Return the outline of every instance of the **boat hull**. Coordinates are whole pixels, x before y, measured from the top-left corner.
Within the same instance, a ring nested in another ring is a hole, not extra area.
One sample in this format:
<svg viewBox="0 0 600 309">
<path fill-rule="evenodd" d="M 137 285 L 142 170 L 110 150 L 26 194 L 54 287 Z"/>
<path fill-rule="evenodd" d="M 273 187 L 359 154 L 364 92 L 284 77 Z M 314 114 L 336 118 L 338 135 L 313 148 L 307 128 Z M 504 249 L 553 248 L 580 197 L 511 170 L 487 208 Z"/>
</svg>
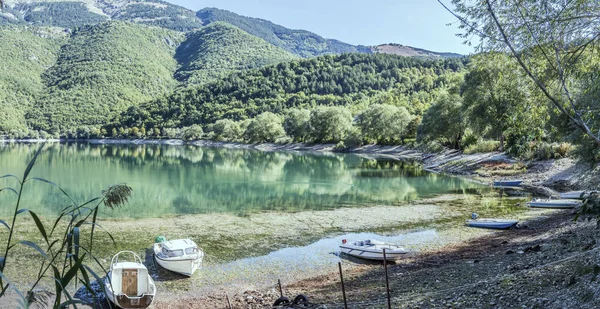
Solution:
<svg viewBox="0 0 600 309">
<path fill-rule="evenodd" d="M 521 180 L 508 180 L 504 181 L 494 181 L 493 185 L 496 186 L 516 187 L 520 186 L 523 181 Z"/>
<path fill-rule="evenodd" d="M 507 229 L 517 224 L 519 220 L 485 220 L 479 219 L 477 220 L 469 220 L 467 221 L 467 225 L 471 227 L 481 228 L 494 229 Z"/>
<path fill-rule="evenodd" d="M 563 199 L 584 199 L 588 197 L 589 197 L 589 193 L 588 193 L 584 191 L 570 191 L 572 192 L 568 192 L 560 193 L 560 198 Z"/>
<path fill-rule="evenodd" d="M 122 294 L 114 294 L 112 286 L 109 281 L 110 271 L 108 276 L 105 280 L 106 288 L 106 295 L 109 300 L 118 307 L 125 309 L 130 309 L 147 308 L 152 304 L 155 294 L 145 294 L 138 296 L 133 297 Z M 150 277 L 146 280 L 152 281 Z"/>
<path fill-rule="evenodd" d="M 201 268 L 202 259 L 201 257 L 193 258 L 185 258 L 181 259 L 175 258 L 163 258 L 159 257 L 160 248 L 160 244 L 154 244 L 154 253 L 155 260 L 160 266 L 167 270 L 181 274 L 187 276 L 192 276 L 197 269 Z"/>
<path fill-rule="evenodd" d="M 552 201 L 532 201 L 527 203 L 530 207 L 535 208 L 546 208 L 565 209 L 569 209 L 577 207 L 581 205 L 581 202 L 577 201 L 564 201 L 554 200 Z"/>
<path fill-rule="evenodd" d="M 350 245 L 341 245 L 340 248 L 342 253 L 348 254 L 348 255 L 363 259 L 371 260 L 384 261 L 384 256 L 382 249 L 375 249 L 366 247 Z M 385 259 L 389 261 L 395 261 L 403 258 L 408 252 L 403 249 L 399 250 L 390 249 L 386 249 L 385 255 Z"/>
</svg>

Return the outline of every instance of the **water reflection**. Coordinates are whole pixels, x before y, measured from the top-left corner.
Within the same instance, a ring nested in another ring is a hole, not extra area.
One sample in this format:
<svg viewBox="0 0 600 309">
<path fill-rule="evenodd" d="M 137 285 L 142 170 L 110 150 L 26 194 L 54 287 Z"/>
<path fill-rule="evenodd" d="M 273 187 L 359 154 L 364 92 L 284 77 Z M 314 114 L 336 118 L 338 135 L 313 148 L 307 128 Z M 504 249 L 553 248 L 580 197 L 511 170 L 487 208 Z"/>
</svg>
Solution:
<svg viewBox="0 0 600 309">
<path fill-rule="evenodd" d="M 52 180 L 68 192 L 76 201 L 83 202 L 100 194 L 101 190 L 114 183 L 126 183 L 134 189 L 130 205 L 116 211 L 104 210 L 103 217 L 157 217 L 176 214 L 227 212 L 239 214 L 270 210 L 292 211 L 329 209 L 344 206 L 380 204 L 396 204 L 441 193 L 463 191 L 481 186 L 459 179 L 428 173 L 410 164 L 396 161 L 368 159 L 349 154 L 331 154 L 264 152 L 252 150 L 158 145 L 93 145 L 85 143 L 48 144 L 31 175 Z M 25 192 L 27 207 L 45 214 L 57 214 L 69 201 L 57 190 L 41 183 L 29 183 Z M 21 174 L 38 145 L 16 144 L 0 144 L 0 174 Z M 0 192 L 0 204 L 13 205 L 15 198 Z M 1 179 L 0 187 L 16 185 L 9 179 Z M 0 216 L 7 216 L 10 207 L 1 207 Z"/>
</svg>

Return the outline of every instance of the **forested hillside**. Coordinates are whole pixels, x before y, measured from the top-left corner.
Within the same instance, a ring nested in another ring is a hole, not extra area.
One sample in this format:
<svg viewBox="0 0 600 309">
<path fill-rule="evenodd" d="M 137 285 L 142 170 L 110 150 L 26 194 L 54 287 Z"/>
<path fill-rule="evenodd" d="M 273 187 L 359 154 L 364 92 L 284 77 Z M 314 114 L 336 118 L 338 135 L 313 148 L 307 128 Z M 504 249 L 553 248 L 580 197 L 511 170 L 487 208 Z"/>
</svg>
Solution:
<svg viewBox="0 0 600 309">
<path fill-rule="evenodd" d="M 111 1 L 96 0 L 82 1 L 58 1 L 40 0 L 36 1 L 6 0 L 7 7 L 0 17 L 0 23 L 27 24 L 41 26 L 51 26 L 71 28 L 100 23 L 110 19 L 128 21 L 167 28 L 180 31 L 186 31 L 199 28 L 203 25 L 193 11 L 164 1 L 156 0 L 137 1 L 133 0 Z"/>
<path fill-rule="evenodd" d="M 421 115 L 436 94 L 436 89 L 452 86 L 458 87 L 461 80 L 453 80 L 453 75 L 464 67 L 461 60 L 450 60 L 430 61 L 387 55 L 344 54 L 337 56 L 323 56 L 307 60 L 298 60 L 231 75 L 206 85 L 192 87 L 176 92 L 170 96 L 155 100 L 137 107 L 133 107 L 116 119 L 114 126 L 135 127 L 181 127 L 196 124 L 209 124 L 221 119 L 241 120 L 253 117 L 264 112 L 272 112 L 280 114 L 291 108 L 311 108 L 321 105 L 339 105 L 364 109 L 367 105 L 375 103 L 386 103 L 407 108 L 412 114 Z"/>
<path fill-rule="evenodd" d="M 53 132 L 60 132 L 88 125 L 99 125 L 104 123 L 114 115 L 132 105 L 136 105 L 172 91 L 178 83 L 173 77 L 177 64 L 173 57 L 176 48 L 183 37 L 182 33 L 160 28 L 150 28 L 135 24 L 120 22 L 108 22 L 97 25 L 83 27 L 74 32 L 71 39 L 61 49 L 57 63 L 43 74 L 43 81 L 48 88 L 45 95 L 39 100 L 28 117 L 33 128 Z"/>
<path fill-rule="evenodd" d="M 213 8 L 206 8 L 198 12 L 197 15 L 205 25 L 215 22 L 220 21 L 229 23 L 276 46 L 303 57 L 311 57 L 326 54 L 335 54 L 353 52 L 371 53 L 370 48 L 363 46 L 355 46 L 332 39 L 326 39 L 311 32 L 303 30 L 295 30 L 289 29 L 266 20 L 242 16 L 229 11 Z"/>
<path fill-rule="evenodd" d="M 270 64 L 293 60 L 295 56 L 281 49 L 226 23 L 218 22 L 212 24 L 197 31 L 188 33 L 186 39 L 178 48 L 175 56 L 181 67 L 176 73 L 175 77 L 186 85 L 202 83 L 223 77 L 235 71 L 261 67 Z"/>
<path fill-rule="evenodd" d="M 41 77 L 42 73 L 56 61 L 61 46 L 66 40 L 66 33 L 46 31 L 41 29 L 9 26 L 10 27 L 0 27 L 0 41 L 3 45 L 0 49 L 0 132 L 10 132 L 19 135 L 27 130 L 25 115 L 31 108 L 34 102 L 44 94 L 45 87 Z"/>
</svg>

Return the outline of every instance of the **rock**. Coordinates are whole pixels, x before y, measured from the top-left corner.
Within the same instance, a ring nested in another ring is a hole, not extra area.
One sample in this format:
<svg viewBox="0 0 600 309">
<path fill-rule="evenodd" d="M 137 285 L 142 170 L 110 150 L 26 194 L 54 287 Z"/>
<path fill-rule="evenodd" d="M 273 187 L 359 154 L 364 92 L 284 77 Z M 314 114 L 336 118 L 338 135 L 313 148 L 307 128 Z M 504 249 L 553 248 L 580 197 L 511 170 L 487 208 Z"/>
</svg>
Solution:
<svg viewBox="0 0 600 309">
<path fill-rule="evenodd" d="M 516 252 L 510 249 L 506 251 L 506 254 L 513 254 Z"/>
<path fill-rule="evenodd" d="M 541 250 L 541 246 L 538 244 L 536 244 L 536 245 L 528 247 L 524 249 L 524 252 L 539 252 Z"/>
<path fill-rule="evenodd" d="M 522 250 L 519 250 L 515 252 L 518 254 L 522 254 L 526 253 Z"/>
<path fill-rule="evenodd" d="M 576 279 L 575 275 L 570 275 L 565 278 L 565 286 L 570 286 L 576 283 L 577 280 Z"/>
</svg>

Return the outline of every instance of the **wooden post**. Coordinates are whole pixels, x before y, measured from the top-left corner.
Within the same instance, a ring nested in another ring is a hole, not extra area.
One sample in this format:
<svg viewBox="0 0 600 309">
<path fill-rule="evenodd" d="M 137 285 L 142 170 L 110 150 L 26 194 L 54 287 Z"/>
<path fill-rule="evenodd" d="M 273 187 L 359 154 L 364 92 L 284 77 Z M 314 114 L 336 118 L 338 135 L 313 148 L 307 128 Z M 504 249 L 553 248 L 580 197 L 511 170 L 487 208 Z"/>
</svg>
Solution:
<svg viewBox="0 0 600 309">
<path fill-rule="evenodd" d="M 390 293 L 388 276 L 387 261 L 386 254 L 386 250 L 384 247 L 383 251 L 384 263 L 385 274 L 386 288 L 388 307 L 388 309 L 391 309 L 391 304 Z"/>
<path fill-rule="evenodd" d="M 283 295 L 281 283 L 280 279 L 278 279 L 278 285 L 280 293 L 280 297 L 283 297 Z"/>
<path fill-rule="evenodd" d="M 346 298 L 344 282 L 343 277 L 342 266 L 341 262 L 338 262 L 340 277 L 341 281 L 342 289 L 344 304 L 344 308 L 347 309 L 349 308 L 347 306 L 347 302 Z"/>
<path fill-rule="evenodd" d="M 228 309 L 232 309 L 232 307 L 228 296 L 226 293 L 226 298 L 228 305 Z"/>
</svg>

